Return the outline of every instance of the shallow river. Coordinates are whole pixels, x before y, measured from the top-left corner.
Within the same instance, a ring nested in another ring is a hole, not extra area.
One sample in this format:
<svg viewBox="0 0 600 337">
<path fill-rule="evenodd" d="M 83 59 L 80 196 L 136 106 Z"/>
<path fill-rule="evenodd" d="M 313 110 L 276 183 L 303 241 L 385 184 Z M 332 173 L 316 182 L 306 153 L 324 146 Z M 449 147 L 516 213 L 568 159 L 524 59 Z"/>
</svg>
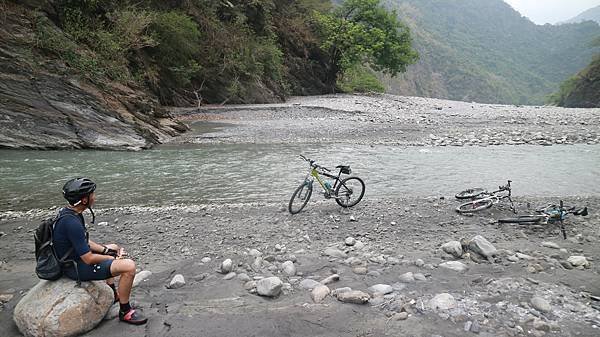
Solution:
<svg viewBox="0 0 600 337">
<path fill-rule="evenodd" d="M 298 158 L 298 154 L 302 153 L 331 168 L 339 164 L 350 164 L 354 174 L 363 178 L 366 184 L 366 198 L 382 199 L 406 196 L 449 196 L 464 188 L 479 186 L 491 189 L 505 183 L 507 179 L 513 180 L 513 195 L 571 196 L 600 195 L 600 146 L 584 145 L 543 147 L 539 146 L 447 147 L 432 148 L 414 147 L 335 145 L 213 145 L 186 147 L 167 147 L 141 152 L 70 151 L 0 151 L 0 210 L 24 210 L 62 204 L 61 186 L 69 177 L 87 176 L 99 183 L 97 208 L 124 205 L 163 205 L 217 202 L 276 201 L 285 203 L 308 169 L 308 165 Z"/>
</svg>

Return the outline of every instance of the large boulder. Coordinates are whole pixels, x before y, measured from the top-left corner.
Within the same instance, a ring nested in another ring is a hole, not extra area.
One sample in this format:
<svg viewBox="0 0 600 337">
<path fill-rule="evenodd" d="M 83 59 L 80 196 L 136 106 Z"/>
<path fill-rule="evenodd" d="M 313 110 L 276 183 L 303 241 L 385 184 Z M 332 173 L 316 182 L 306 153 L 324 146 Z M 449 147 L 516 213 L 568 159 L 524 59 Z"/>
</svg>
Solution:
<svg viewBox="0 0 600 337">
<path fill-rule="evenodd" d="M 457 307 L 457 303 L 453 296 L 447 293 L 442 293 L 437 295 L 429 301 L 429 307 L 433 310 L 448 310 L 453 309 Z"/>
<path fill-rule="evenodd" d="M 257 282 L 257 293 L 262 296 L 270 297 L 274 297 L 278 296 L 281 292 L 283 286 L 283 282 L 277 277 L 269 277 L 261 279 Z"/>
<path fill-rule="evenodd" d="M 469 249 L 486 258 L 491 258 L 497 254 L 497 249 L 487 240 L 481 235 L 477 235 L 471 239 L 469 245 Z"/>
<path fill-rule="evenodd" d="M 463 251 L 461 243 L 458 241 L 449 241 L 441 246 L 442 250 L 446 253 L 452 255 L 457 258 L 459 258 L 463 255 Z"/>
<path fill-rule="evenodd" d="M 14 314 L 14 321 L 23 335 L 33 337 L 49 337 L 58 336 L 62 337 L 79 335 L 91 330 L 102 320 L 113 303 L 114 295 L 112 290 L 104 281 L 82 282 L 79 288 L 75 281 L 65 278 L 55 281 L 41 281 L 28 292 L 15 307 Z"/>
</svg>

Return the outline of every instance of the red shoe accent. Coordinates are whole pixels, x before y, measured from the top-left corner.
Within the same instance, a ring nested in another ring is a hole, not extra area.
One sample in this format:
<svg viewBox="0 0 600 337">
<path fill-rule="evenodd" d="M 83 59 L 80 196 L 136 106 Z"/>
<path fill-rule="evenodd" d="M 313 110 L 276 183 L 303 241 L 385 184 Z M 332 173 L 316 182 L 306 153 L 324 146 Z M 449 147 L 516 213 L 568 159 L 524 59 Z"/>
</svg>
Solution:
<svg viewBox="0 0 600 337">
<path fill-rule="evenodd" d="M 121 321 L 132 324 L 137 325 L 145 324 L 147 322 L 147 318 L 144 317 L 137 313 L 135 309 L 131 309 L 126 313 L 119 312 L 119 317 L 120 321 Z"/>
</svg>

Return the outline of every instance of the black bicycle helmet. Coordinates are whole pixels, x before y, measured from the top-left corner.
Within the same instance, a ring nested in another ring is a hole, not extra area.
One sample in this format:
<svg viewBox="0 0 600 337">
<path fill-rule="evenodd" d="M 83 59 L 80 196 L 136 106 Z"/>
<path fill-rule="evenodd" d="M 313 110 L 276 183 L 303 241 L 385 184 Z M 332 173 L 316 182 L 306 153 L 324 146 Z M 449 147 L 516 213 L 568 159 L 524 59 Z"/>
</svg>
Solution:
<svg viewBox="0 0 600 337">
<path fill-rule="evenodd" d="M 75 206 L 79 203 L 82 198 L 94 192 L 96 188 L 96 184 L 88 178 L 76 178 L 68 181 L 63 187 L 63 194 L 64 198 L 68 201 L 70 205 Z"/>
</svg>

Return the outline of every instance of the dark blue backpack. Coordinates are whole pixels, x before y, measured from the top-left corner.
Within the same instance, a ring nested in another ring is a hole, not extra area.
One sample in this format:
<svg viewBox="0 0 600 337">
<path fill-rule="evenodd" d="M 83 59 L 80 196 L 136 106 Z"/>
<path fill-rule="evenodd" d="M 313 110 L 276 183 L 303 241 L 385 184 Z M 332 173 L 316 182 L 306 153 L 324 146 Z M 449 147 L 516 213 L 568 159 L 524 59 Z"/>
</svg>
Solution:
<svg viewBox="0 0 600 337">
<path fill-rule="evenodd" d="M 40 279 L 49 280 L 56 280 L 63 276 L 62 266 L 66 261 L 67 257 L 74 251 L 72 246 L 60 259 L 56 254 L 53 243 L 53 233 L 54 227 L 57 222 L 63 215 L 57 215 L 54 217 L 43 220 L 34 233 L 36 264 L 36 274 Z"/>
</svg>

